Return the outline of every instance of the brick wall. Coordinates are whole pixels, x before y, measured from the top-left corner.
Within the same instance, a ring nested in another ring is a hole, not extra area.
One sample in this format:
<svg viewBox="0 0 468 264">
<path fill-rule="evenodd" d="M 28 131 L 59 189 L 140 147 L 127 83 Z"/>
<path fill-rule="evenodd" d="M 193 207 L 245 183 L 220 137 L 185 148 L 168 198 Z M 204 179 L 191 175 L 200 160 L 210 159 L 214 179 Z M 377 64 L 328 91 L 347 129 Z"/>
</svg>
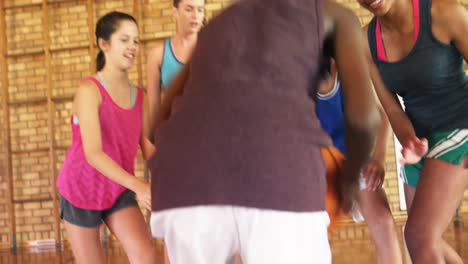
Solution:
<svg viewBox="0 0 468 264">
<path fill-rule="evenodd" d="M 11 242 L 8 237 L 9 228 L 8 217 L 7 176 L 4 172 L 7 163 L 5 135 L 6 131 L 5 109 L 9 111 L 13 190 L 17 239 L 20 244 L 37 239 L 54 238 L 54 228 L 53 203 L 49 200 L 54 183 L 51 174 L 51 166 L 60 169 L 67 148 L 72 140 L 69 124 L 72 97 L 80 79 L 89 74 L 95 55 L 89 50 L 95 41 L 89 39 L 89 30 L 94 33 L 94 25 L 89 25 L 89 8 L 86 1 L 78 0 L 49 0 L 48 21 L 50 44 L 50 72 L 47 67 L 47 55 L 43 52 L 46 41 L 43 36 L 44 24 L 41 5 L 43 0 L 4 0 L 6 27 L 0 30 L 5 30 L 7 39 L 7 70 L 8 88 L 0 82 L 1 89 L 6 89 L 9 101 L 0 92 L 0 136 L 2 140 L 0 144 L 0 240 L 0 246 L 8 246 Z M 172 0 L 140 0 L 139 25 L 142 42 L 140 59 L 137 67 L 132 68 L 131 77 L 134 82 L 144 85 L 146 78 L 145 73 L 146 55 L 149 49 L 164 38 L 174 33 L 175 26 L 172 16 Z M 392 210 L 399 215 L 399 200 L 393 148 L 393 140 L 388 145 L 386 188 Z M 134 13 L 136 0 L 94 0 L 91 16 L 95 24 L 98 17 L 112 10 Z M 232 1 L 226 0 L 207 0 L 206 11 L 208 19 L 216 15 Z M 356 12 L 362 23 L 366 23 L 371 17 L 369 13 L 359 7 L 355 0 L 342 0 L 341 2 Z M 363 234 L 362 227 L 357 227 L 351 231 L 343 231 L 336 236 L 352 238 Z M 143 177 L 143 164 L 139 155 L 136 168 L 138 177 Z M 53 114 L 49 115 L 47 95 L 50 88 L 52 98 Z M 53 136 L 49 134 L 49 122 L 51 118 L 55 131 Z M 468 202 L 466 198 L 463 205 L 463 211 L 468 211 Z M 51 156 L 49 149 L 51 140 L 55 148 Z M 47 84 L 48 75 L 52 81 L 51 88 Z M 468 7 L 468 0 L 461 1 Z"/>
</svg>

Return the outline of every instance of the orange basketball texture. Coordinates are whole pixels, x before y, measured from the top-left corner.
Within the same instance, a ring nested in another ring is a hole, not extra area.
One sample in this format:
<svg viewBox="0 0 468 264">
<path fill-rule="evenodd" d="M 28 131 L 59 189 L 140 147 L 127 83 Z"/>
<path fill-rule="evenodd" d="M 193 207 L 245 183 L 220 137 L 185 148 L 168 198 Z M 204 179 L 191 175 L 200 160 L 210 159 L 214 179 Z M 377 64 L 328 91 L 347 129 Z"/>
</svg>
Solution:
<svg viewBox="0 0 468 264">
<path fill-rule="evenodd" d="M 340 215 L 339 208 L 339 199 L 337 187 L 336 182 L 340 174 L 341 169 L 345 160 L 344 156 L 337 148 L 330 146 L 331 147 L 322 148 L 322 154 L 326 168 L 326 173 L 327 187 L 325 201 L 326 209 L 329 215 L 330 219 L 330 226 L 333 226 L 337 219 Z"/>
</svg>

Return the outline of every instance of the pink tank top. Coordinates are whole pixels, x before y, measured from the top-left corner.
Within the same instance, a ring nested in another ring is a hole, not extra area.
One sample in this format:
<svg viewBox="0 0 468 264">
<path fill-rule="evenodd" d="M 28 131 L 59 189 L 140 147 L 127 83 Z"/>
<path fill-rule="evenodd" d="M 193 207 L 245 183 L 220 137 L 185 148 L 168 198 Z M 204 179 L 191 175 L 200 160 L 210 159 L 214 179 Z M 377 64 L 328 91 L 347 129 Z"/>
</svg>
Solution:
<svg viewBox="0 0 468 264">
<path fill-rule="evenodd" d="M 71 146 L 66 156 L 58 178 L 57 185 L 59 191 L 62 196 L 76 207 L 91 210 L 103 210 L 112 207 L 116 200 L 126 189 L 126 188 L 101 174 L 88 163 L 85 158 L 79 124 L 75 124 L 72 120 L 71 124 L 73 137 Z M 140 140 L 142 121 L 142 113 L 143 91 L 138 89 L 136 101 L 133 107 L 129 109 L 123 109 L 115 103 L 100 82 L 91 76 L 86 79 L 93 81 L 99 89 L 102 98 L 102 102 L 99 108 L 99 120 L 101 129 L 102 145 L 103 151 L 129 173 L 134 175 L 134 164 Z"/>
<path fill-rule="evenodd" d="M 376 39 L 377 59 L 383 61 L 387 62 L 388 61 L 383 41 L 381 31 L 380 21 L 378 17 L 377 16 L 376 21 L 375 35 Z M 414 34 L 414 42 L 415 44 L 419 34 L 420 26 L 419 2 L 419 1 L 420 0 L 414 0 L 412 1 L 413 5 L 413 12 Z"/>
</svg>

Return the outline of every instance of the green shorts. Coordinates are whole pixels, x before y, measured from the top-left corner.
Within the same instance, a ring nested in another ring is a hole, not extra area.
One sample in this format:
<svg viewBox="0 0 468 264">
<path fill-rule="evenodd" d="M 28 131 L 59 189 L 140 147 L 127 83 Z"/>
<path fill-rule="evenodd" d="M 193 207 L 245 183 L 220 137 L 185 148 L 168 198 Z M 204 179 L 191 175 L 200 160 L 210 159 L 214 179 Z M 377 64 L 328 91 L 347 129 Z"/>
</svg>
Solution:
<svg viewBox="0 0 468 264">
<path fill-rule="evenodd" d="M 468 154 L 468 129 L 456 129 L 451 131 L 445 132 L 435 133 L 428 137 L 429 150 L 426 156 L 419 163 L 413 164 L 406 164 L 401 167 L 400 176 L 405 183 L 413 187 L 417 186 L 425 158 L 431 158 L 445 161 L 454 164 L 459 165 Z"/>
</svg>

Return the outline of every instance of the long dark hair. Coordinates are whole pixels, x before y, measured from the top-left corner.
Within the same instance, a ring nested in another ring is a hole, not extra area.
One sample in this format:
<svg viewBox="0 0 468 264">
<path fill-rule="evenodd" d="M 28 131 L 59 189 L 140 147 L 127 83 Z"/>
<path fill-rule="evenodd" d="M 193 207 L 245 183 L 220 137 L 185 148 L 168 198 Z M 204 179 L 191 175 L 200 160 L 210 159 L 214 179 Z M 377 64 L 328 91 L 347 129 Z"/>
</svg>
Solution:
<svg viewBox="0 0 468 264">
<path fill-rule="evenodd" d="M 109 41 L 112 34 L 119 28 L 120 22 L 124 20 L 131 21 L 137 24 L 136 19 L 132 16 L 128 14 L 116 11 L 113 11 L 101 17 L 98 21 L 96 25 L 95 34 L 97 44 L 99 48 L 99 52 L 98 53 L 96 59 L 96 67 L 98 72 L 103 69 L 106 63 L 104 53 L 100 48 L 98 39 L 102 39 L 106 41 Z"/>
</svg>

